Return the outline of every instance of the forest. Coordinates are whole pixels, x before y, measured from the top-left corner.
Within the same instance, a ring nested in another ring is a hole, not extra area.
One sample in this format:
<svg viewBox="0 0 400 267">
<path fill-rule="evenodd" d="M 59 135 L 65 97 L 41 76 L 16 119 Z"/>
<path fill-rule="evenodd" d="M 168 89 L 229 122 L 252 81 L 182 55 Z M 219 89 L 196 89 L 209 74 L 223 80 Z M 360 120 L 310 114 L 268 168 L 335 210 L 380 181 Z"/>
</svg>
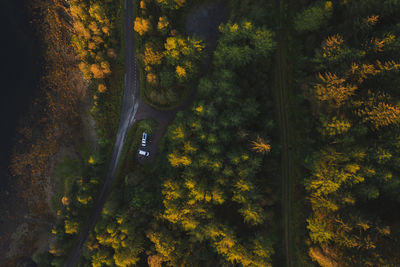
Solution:
<svg viewBox="0 0 400 267">
<path fill-rule="evenodd" d="M 327 2 L 323 5 L 311 4 L 298 14 L 294 21 L 294 26 L 301 38 L 308 38 L 315 47 L 314 51 L 303 46 L 304 60 L 312 66 L 312 72 L 306 73 L 308 81 L 302 83 L 304 94 L 310 104 L 310 115 L 313 119 L 310 144 L 311 148 L 305 161 L 309 174 L 303 181 L 312 210 L 307 220 L 310 241 L 309 256 L 321 266 L 396 266 L 400 265 L 399 242 L 400 235 L 398 209 L 400 200 L 398 196 L 400 182 L 399 175 L 399 118 L 400 113 L 398 88 L 399 82 L 399 21 L 396 14 L 400 7 L 398 1 L 345 1 L 339 4 Z"/>
<path fill-rule="evenodd" d="M 78 266 L 152 266 L 320 266 L 324 267 L 381 266 L 400 266 L 400 197 L 400 128 L 399 60 L 400 52 L 400 0 L 289 1 L 237 0 L 224 1 L 158 0 L 134 1 L 135 48 L 140 74 L 141 97 L 146 104 L 160 111 L 174 110 L 194 95 L 187 108 L 179 110 L 162 137 L 155 160 L 143 163 L 137 156 L 142 132 L 156 134 L 160 126 L 151 118 L 135 122 L 128 134 L 110 194 L 95 226 L 84 245 Z M 37 177 L 66 135 L 74 136 L 74 130 L 60 125 L 79 125 L 79 94 L 68 86 L 87 86 L 91 104 L 89 112 L 96 122 L 98 149 L 93 150 L 88 142 L 70 141 L 76 153 L 65 157 L 57 164 L 53 173 L 56 180 L 52 202 L 55 217 L 49 250 L 34 257 L 39 266 L 64 266 L 102 185 L 108 165 L 120 115 L 124 68 L 123 21 L 124 1 L 72 0 L 66 5 L 58 4 L 58 13 L 46 12 L 45 3 L 41 3 L 42 13 L 50 17 L 46 24 L 59 37 L 49 36 L 54 50 L 61 39 L 66 60 L 73 57 L 72 62 L 56 61 L 50 55 L 45 106 L 50 110 L 44 118 L 46 138 L 31 139 L 34 132 L 29 128 L 20 131 L 26 137 L 19 147 L 33 142 L 32 149 L 26 154 L 16 152 L 13 167 L 15 174 L 36 173 Z M 215 48 L 204 37 L 189 33 L 185 26 L 188 14 L 197 8 L 217 2 L 223 2 L 230 16 L 219 26 Z M 291 197 L 283 197 L 288 180 Z M 285 162 L 289 162 L 294 171 L 285 172 Z M 68 72 L 77 80 L 62 78 Z M 289 218 L 290 227 L 285 227 L 284 218 Z M 282 87 L 290 95 L 283 99 Z M 293 179 L 284 179 L 284 175 L 291 175 Z"/>
</svg>

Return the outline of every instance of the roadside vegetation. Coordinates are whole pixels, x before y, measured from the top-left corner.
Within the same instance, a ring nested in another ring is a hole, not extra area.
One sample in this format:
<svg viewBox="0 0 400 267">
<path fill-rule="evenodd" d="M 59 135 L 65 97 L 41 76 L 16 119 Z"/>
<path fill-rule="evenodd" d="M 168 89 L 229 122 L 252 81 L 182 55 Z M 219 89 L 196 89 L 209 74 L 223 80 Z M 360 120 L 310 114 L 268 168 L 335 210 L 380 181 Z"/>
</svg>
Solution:
<svg viewBox="0 0 400 267">
<path fill-rule="evenodd" d="M 93 96 L 93 106 L 91 113 L 95 119 L 98 133 L 99 143 L 103 148 L 107 147 L 107 152 L 110 153 L 112 148 L 119 121 L 124 81 L 124 68 L 123 27 L 124 23 L 123 16 L 123 1 L 92 1 L 88 2 L 79 0 L 70 1 L 70 11 L 74 20 L 73 24 L 74 34 L 71 39 L 71 43 L 80 59 L 78 66 L 82 72 L 85 79 L 90 81 L 89 91 Z"/>
<path fill-rule="evenodd" d="M 54 176 L 57 181 L 53 198 L 53 208 L 56 213 L 57 221 L 52 231 L 56 239 L 50 243 L 50 251 L 38 256 L 39 266 L 64 266 L 67 257 L 75 242 L 75 238 L 79 232 L 96 197 L 105 175 L 119 121 L 123 89 L 124 66 L 123 35 L 123 1 L 90 1 L 90 2 L 74 0 L 66 11 L 71 17 L 70 24 L 71 24 L 69 40 L 70 44 L 78 58 L 74 63 L 79 69 L 81 74 L 88 83 L 88 91 L 85 93 L 91 95 L 93 104 L 90 114 L 95 119 L 99 148 L 94 153 L 88 144 L 83 144 L 78 141 L 74 142 L 76 153 L 63 159 L 56 167 Z"/>
</svg>

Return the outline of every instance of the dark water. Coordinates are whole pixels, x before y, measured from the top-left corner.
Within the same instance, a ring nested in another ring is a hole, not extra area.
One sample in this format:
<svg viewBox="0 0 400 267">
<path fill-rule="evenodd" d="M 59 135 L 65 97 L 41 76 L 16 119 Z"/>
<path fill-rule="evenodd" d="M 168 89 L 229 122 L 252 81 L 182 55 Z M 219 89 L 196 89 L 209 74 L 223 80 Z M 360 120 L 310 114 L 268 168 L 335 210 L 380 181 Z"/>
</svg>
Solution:
<svg viewBox="0 0 400 267">
<path fill-rule="evenodd" d="M 39 92 L 39 81 L 42 74 L 42 58 L 39 39 L 36 35 L 33 26 L 30 22 L 31 19 L 25 4 L 35 0 L 0 0 L 0 109 L 0 206 L 0 266 L 4 266 L 4 257 L 10 246 L 10 240 L 11 233 L 15 232 L 16 228 L 24 220 L 27 210 L 24 204 L 17 195 L 18 190 L 16 186 L 18 181 L 10 176 L 8 168 L 12 149 L 16 141 L 16 132 L 19 122 L 28 111 L 30 105 Z M 29 257 L 20 259 L 20 266 L 33 266 Z"/>
<path fill-rule="evenodd" d="M 27 12 L 25 3 L 31 0 L 0 0 L 0 48 L 1 61 L 0 82 L 1 89 L 0 100 L 0 121 L 1 125 L 0 138 L 0 197 L 6 195 L 5 192 L 10 190 L 11 182 L 8 177 L 8 167 L 18 121 L 28 110 L 29 105 L 38 91 L 38 85 L 41 71 L 39 42 L 29 21 L 30 19 Z"/>
</svg>

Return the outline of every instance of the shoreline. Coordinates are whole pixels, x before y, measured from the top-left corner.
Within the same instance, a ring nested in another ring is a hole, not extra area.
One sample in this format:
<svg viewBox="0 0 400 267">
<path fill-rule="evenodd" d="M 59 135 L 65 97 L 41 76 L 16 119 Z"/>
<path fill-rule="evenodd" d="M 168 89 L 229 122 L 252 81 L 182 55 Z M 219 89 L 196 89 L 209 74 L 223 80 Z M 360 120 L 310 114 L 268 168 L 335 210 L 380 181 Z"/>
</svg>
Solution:
<svg viewBox="0 0 400 267">
<path fill-rule="evenodd" d="M 3 14 L 2 19 L 4 20 L 2 24 L 7 26 L 4 33 L 8 38 L 2 42 L 2 49 L 8 53 L 4 59 L 7 66 L 2 72 L 4 76 L 3 83 L 9 90 L 3 96 L 2 110 L 1 110 L 4 127 L 2 134 L 2 149 L 0 169 L 1 178 L 0 183 L 0 208 L 1 212 L 0 231 L 0 252 L 3 256 L 9 247 L 9 243 L 13 236 L 12 234 L 19 232 L 17 225 L 22 225 L 24 222 L 24 215 L 28 209 L 26 203 L 23 202 L 19 195 L 19 188 L 18 181 L 12 176 L 9 168 L 11 161 L 11 155 L 17 140 L 16 136 L 21 127 L 21 121 L 26 117 L 32 106 L 32 104 L 40 94 L 40 80 L 44 73 L 44 69 L 43 65 L 44 59 L 44 45 L 38 33 L 35 25 L 31 23 L 35 16 L 29 9 L 29 0 L 14 2 L 5 2 L 1 4 Z M 10 266 L 9 262 L 1 260 L 0 266 Z M 22 59 L 23 65 L 20 64 Z"/>
<path fill-rule="evenodd" d="M 10 151 L 16 151 L 13 160 L 10 152 L 8 168 L 15 168 L 15 164 L 21 164 L 18 176 L 10 176 L 9 181 L 6 185 L 1 184 L 0 193 L 2 218 L 0 226 L 0 267 L 13 266 L 18 262 L 32 262 L 32 257 L 39 253 L 47 250 L 52 239 L 51 228 L 56 219 L 56 213 L 52 207 L 52 198 L 56 182 L 53 173 L 55 167 L 66 154 L 74 154 L 76 142 L 87 142 L 94 146 L 97 142 L 97 135 L 94 121 L 89 112 L 92 103 L 91 96 L 88 92 L 88 82 L 82 78 L 82 74 L 76 65 L 77 59 L 67 40 L 71 32 L 66 25 L 58 25 L 50 23 L 57 15 L 47 10 L 49 4 L 44 1 L 32 4 L 26 0 L 24 6 L 29 17 L 28 24 L 41 47 L 37 49 L 42 52 L 40 59 L 36 64 L 42 66 L 38 81 L 38 88 L 36 94 L 30 98 L 26 110 L 18 120 Z M 68 109 L 66 117 L 60 110 L 49 111 L 49 102 L 53 100 L 58 101 Z M 58 63 L 64 67 L 64 81 L 57 83 L 59 78 L 53 70 L 57 70 Z M 66 100 L 48 99 L 49 89 L 56 97 L 58 92 L 62 91 Z M 59 58 L 55 51 L 60 48 L 55 46 L 64 46 L 63 53 Z M 60 30 L 60 35 L 52 36 L 48 31 Z M 30 164 L 30 160 L 39 161 L 38 166 Z M 45 153 L 36 157 L 35 153 Z M 66 85 L 70 88 L 62 87 Z"/>
</svg>

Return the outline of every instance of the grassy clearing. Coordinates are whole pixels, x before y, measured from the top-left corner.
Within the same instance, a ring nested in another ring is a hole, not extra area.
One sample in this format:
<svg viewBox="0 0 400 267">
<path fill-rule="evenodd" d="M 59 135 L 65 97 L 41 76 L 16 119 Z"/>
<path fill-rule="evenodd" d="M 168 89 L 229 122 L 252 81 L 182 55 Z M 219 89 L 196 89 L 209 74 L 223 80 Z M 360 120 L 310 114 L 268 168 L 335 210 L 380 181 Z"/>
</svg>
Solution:
<svg viewBox="0 0 400 267">
<path fill-rule="evenodd" d="M 142 68 L 140 69 L 141 75 L 140 74 L 141 84 L 141 96 L 145 103 L 154 108 L 158 110 L 162 110 L 166 111 L 168 110 L 172 110 L 179 107 L 192 92 L 192 91 L 198 85 L 194 83 L 191 85 L 186 87 L 179 95 L 177 101 L 166 103 L 168 104 L 164 104 L 156 103 L 154 102 L 149 94 L 149 90 L 146 85 L 144 74 L 144 69 Z"/>
<path fill-rule="evenodd" d="M 55 190 L 54 188 L 52 199 L 52 206 L 54 211 L 61 209 L 62 205 L 61 201 L 62 197 L 68 194 L 72 191 L 72 187 L 75 179 L 73 172 L 75 172 L 76 162 L 77 160 L 70 157 L 65 157 L 56 167 L 54 174 L 56 181 Z"/>
<path fill-rule="evenodd" d="M 52 202 L 53 210 L 55 211 L 61 209 L 62 205 L 61 200 L 63 196 L 66 196 L 71 194 L 73 190 L 73 185 L 77 178 L 81 177 L 84 173 L 85 168 L 87 164 L 87 161 L 91 155 L 91 151 L 89 143 L 84 145 L 78 146 L 75 149 L 77 152 L 75 156 L 66 156 L 62 161 L 57 164 L 55 168 L 54 175 L 56 181 L 55 188 L 53 192 Z"/>
<path fill-rule="evenodd" d="M 126 140 L 121 156 L 120 161 L 117 172 L 117 177 L 122 179 L 126 176 L 135 171 L 136 167 L 138 166 L 137 157 L 137 152 L 140 146 L 142 134 L 144 131 L 150 134 L 155 131 L 157 127 L 157 123 L 153 120 L 142 120 L 135 123 L 129 131 Z"/>
</svg>

